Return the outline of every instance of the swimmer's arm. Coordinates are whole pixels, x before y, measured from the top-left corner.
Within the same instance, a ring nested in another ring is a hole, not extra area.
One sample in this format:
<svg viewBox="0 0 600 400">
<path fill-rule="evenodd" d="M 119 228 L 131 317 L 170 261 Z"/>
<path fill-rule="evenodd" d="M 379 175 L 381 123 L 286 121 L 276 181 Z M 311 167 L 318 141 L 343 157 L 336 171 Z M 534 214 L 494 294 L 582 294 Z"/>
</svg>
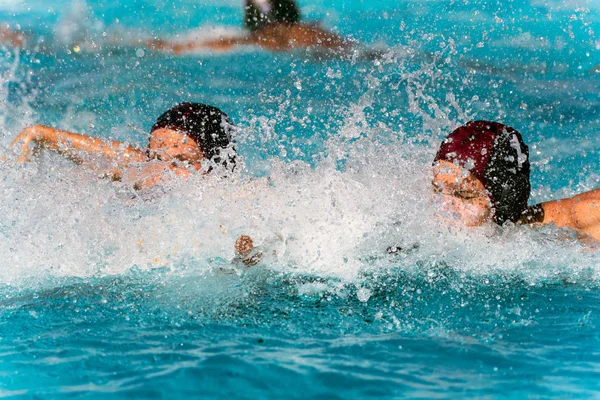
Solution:
<svg viewBox="0 0 600 400">
<path fill-rule="evenodd" d="M 560 227 L 566 227 L 575 229 L 600 241 L 600 189 L 596 189 L 570 198 L 542 203 L 544 214 L 543 224 L 547 224 L 552 223 Z"/>
<path fill-rule="evenodd" d="M 152 49 L 171 52 L 179 54 L 201 49 L 208 49 L 216 51 L 227 51 L 236 46 L 254 44 L 254 40 L 249 37 L 222 37 L 217 39 L 203 41 L 199 40 L 192 40 L 184 42 L 175 42 L 160 40 L 152 40 L 147 42 L 148 47 Z"/>
<path fill-rule="evenodd" d="M 101 139 L 90 136 L 60 130 L 40 125 L 34 125 L 34 126 L 26 128 L 15 138 L 11 144 L 12 147 L 17 146 L 22 150 L 18 162 L 27 162 L 36 146 L 55 151 L 75 162 L 79 163 L 83 163 L 89 160 L 93 161 L 98 156 L 114 162 L 116 168 L 125 167 L 132 163 L 145 161 L 145 155 L 141 150 L 134 147 L 118 141 Z"/>
</svg>

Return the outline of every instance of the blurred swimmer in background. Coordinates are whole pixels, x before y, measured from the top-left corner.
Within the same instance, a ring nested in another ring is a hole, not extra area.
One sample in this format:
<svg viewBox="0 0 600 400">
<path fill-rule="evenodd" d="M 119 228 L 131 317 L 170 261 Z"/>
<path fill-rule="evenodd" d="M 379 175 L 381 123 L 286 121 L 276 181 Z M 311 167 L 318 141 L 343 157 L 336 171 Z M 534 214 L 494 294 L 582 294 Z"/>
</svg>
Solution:
<svg viewBox="0 0 600 400">
<path fill-rule="evenodd" d="M 23 43 L 29 38 L 24 32 L 20 31 L 17 27 L 13 28 L 10 24 L 6 23 L 0 23 L 0 42 L 15 47 L 21 47 L 25 44 Z"/>
<path fill-rule="evenodd" d="M 185 41 L 175 41 L 153 40 L 147 43 L 152 48 L 167 51 L 171 51 L 177 54 L 202 49 L 208 49 L 218 51 L 227 51 L 237 46 L 258 46 L 273 51 L 286 51 L 299 48 L 323 49 L 336 53 L 345 54 L 358 44 L 354 41 L 340 36 L 321 27 L 317 24 L 302 22 L 300 10 L 294 0 L 245 0 L 244 13 L 244 27 L 247 34 L 240 36 L 226 36 L 211 40 L 194 39 Z"/>
<path fill-rule="evenodd" d="M 76 53 L 82 51 L 99 51 L 106 43 L 102 40 L 103 24 L 97 21 L 93 23 L 94 19 L 91 9 L 84 0 L 72 0 L 62 11 L 57 23 L 48 30 L 48 25 L 40 24 L 32 31 L 32 27 L 23 29 L 19 24 L 0 23 L 0 43 L 18 48 L 22 48 L 32 51 L 49 54 L 54 54 L 62 50 L 74 51 Z"/>
<path fill-rule="evenodd" d="M 550 224 L 576 230 L 581 238 L 591 238 L 600 241 L 600 188 L 568 198 L 545 202 L 532 206 L 528 205 L 531 190 L 530 175 L 529 150 L 520 133 L 512 128 L 496 122 L 484 121 L 472 121 L 452 132 L 442 143 L 433 163 L 433 191 L 439 195 L 440 210 L 461 221 L 467 226 L 478 226 L 490 223 L 502 225 L 508 222 L 516 224 Z"/>
<path fill-rule="evenodd" d="M 38 149 L 48 149 L 97 172 L 103 177 L 132 183 L 136 189 L 148 187 L 165 180 L 171 175 L 187 177 L 202 170 L 206 173 L 212 169 L 210 164 L 222 166 L 229 170 L 235 169 L 236 156 L 232 135 L 234 128 L 227 115 L 218 108 L 198 103 L 185 103 L 177 105 L 161 115 L 151 129 L 149 143 L 145 150 L 119 141 L 102 139 L 86 135 L 68 132 L 45 126 L 37 125 L 26 128 L 16 136 L 11 145 L 20 149 L 19 162 L 28 162 Z"/>
</svg>

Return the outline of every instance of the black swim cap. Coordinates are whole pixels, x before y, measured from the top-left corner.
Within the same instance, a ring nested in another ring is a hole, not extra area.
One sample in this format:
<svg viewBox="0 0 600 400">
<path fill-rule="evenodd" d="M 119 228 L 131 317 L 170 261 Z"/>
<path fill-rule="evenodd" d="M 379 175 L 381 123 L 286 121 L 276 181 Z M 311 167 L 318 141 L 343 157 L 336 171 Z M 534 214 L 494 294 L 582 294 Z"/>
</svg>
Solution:
<svg viewBox="0 0 600 400">
<path fill-rule="evenodd" d="M 204 104 L 184 102 L 173 107 L 160 116 L 152 127 L 151 132 L 160 129 L 171 129 L 179 131 L 194 140 L 203 152 L 205 158 L 232 169 L 235 167 L 235 149 L 232 147 L 234 153 L 223 157 L 221 155 L 221 151 L 229 147 L 233 144 L 232 133 L 234 126 L 230 121 L 227 115 L 216 107 L 209 106 Z"/>
<path fill-rule="evenodd" d="M 245 4 L 244 21 L 244 27 L 252 32 L 254 32 L 272 23 L 279 23 L 294 24 L 300 22 L 301 17 L 299 9 L 294 0 L 246 0 Z"/>
<path fill-rule="evenodd" d="M 469 122 L 453 131 L 442 143 L 434 161 L 444 160 L 457 163 L 463 167 L 468 167 L 470 172 L 483 184 L 494 206 L 494 220 L 501 225 L 507 221 L 517 222 L 522 220 L 528 210 L 528 201 L 530 194 L 530 168 L 528 147 L 524 142 L 520 133 L 511 127 L 495 122 L 479 120 Z"/>
</svg>

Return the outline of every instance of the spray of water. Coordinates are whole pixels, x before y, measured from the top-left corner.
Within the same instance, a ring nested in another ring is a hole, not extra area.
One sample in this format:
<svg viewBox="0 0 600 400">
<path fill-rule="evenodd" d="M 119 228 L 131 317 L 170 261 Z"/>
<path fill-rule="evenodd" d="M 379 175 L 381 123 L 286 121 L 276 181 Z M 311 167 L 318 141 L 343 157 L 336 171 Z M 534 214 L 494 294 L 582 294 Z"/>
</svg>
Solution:
<svg viewBox="0 0 600 400">
<path fill-rule="evenodd" d="M 370 123 L 365 113 L 373 104 L 377 78 L 358 102 L 341 111 L 343 122 L 326 143 L 324 156 L 313 167 L 300 161 L 284 162 L 275 157 L 268 161 L 266 178 L 255 178 L 244 172 L 223 179 L 218 173 L 181 180 L 176 178 L 163 185 L 137 192 L 128 184 L 101 180 L 93 174 L 53 154 L 43 152 L 37 160 L 28 164 L 16 164 L 16 155 L 4 146 L 6 161 L 0 164 L 1 209 L 0 228 L 0 256 L 5 267 L 0 272 L 0 283 L 21 285 L 49 277 L 86 277 L 124 274 L 132 268 L 147 270 L 166 268 L 176 274 L 213 274 L 232 267 L 235 240 L 242 234 L 251 235 L 264 258 L 254 269 L 261 268 L 278 273 L 316 276 L 346 282 L 362 282 L 367 275 L 398 268 L 418 274 L 427 274 L 447 268 L 473 275 L 517 274 L 534 283 L 544 279 L 596 277 L 596 253 L 587 251 L 567 233 L 551 228 L 537 229 L 522 227 L 486 227 L 468 230 L 445 222 L 439 217 L 430 188 L 431 160 L 443 132 L 469 118 L 469 101 L 462 109 L 451 94 L 443 105 L 426 93 L 440 78 L 430 66 L 419 72 L 407 74 L 397 96 L 408 95 L 410 109 L 422 122 L 423 135 L 406 136 L 407 126 L 387 126 Z M 253 138 L 266 142 L 271 140 L 273 127 L 270 120 L 258 120 L 257 125 L 265 124 Z M 4 144 L 14 134 L 5 119 Z M 3 88 L 15 75 L 14 70 L 3 79 Z M 240 135 L 239 146 L 245 146 L 248 135 Z M 368 300 L 368 292 L 360 291 L 356 293 Z M 27 109 L 26 101 L 19 110 Z"/>
</svg>

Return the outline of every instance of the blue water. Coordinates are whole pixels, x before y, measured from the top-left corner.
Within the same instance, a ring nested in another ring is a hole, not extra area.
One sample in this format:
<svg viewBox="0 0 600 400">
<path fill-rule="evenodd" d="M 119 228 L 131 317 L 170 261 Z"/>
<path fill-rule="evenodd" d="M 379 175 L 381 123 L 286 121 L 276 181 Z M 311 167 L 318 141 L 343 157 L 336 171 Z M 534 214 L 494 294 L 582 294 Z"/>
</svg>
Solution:
<svg viewBox="0 0 600 400">
<path fill-rule="evenodd" d="M 172 36 L 210 25 L 234 29 L 241 24 L 240 1 L 126 1 L 120 2 L 1 2 L 0 20 L 20 25 L 32 38 L 26 49 L 0 51 L 0 152 L 9 155 L 0 166 L 0 396 L 32 398 L 278 398 L 493 398 L 598 397 L 600 372 L 600 256 L 573 238 L 573 233 L 552 228 L 490 227 L 465 231 L 449 229 L 436 221 L 428 187 L 430 162 L 444 134 L 470 119 L 497 119 L 520 130 L 531 149 L 533 202 L 556 198 L 599 186 L 600 54 L 600 6 L 591 0 L 517 1 L 299 1 L 305 16 L 386 53 L 381 59 L 325 59 L 305 52 L 271 53 L 249 48 L 226 54 L 199 53 L 177 57 L 153 52 L 134 42 L 139 38 Z M 231 181 L 197 178 L 138 193 L 121 184 L 104 181 L 53 155 L 44 153 L 30 165 L 15 165 L 7 143 L 27 124 L 35 122 L 145 145 L 149 128 L 162 111 L 181 100 L 204 101 L 224 109 L 239 128 L 236 144 L 245 164 Z M 234 240 L 242 233 L 250 233 L 266 252 L 278 254 L 247 270 L 232 264 Z M 406 251 L 387 256 L 386 247 L 400 244 Z"/>
</svg>

